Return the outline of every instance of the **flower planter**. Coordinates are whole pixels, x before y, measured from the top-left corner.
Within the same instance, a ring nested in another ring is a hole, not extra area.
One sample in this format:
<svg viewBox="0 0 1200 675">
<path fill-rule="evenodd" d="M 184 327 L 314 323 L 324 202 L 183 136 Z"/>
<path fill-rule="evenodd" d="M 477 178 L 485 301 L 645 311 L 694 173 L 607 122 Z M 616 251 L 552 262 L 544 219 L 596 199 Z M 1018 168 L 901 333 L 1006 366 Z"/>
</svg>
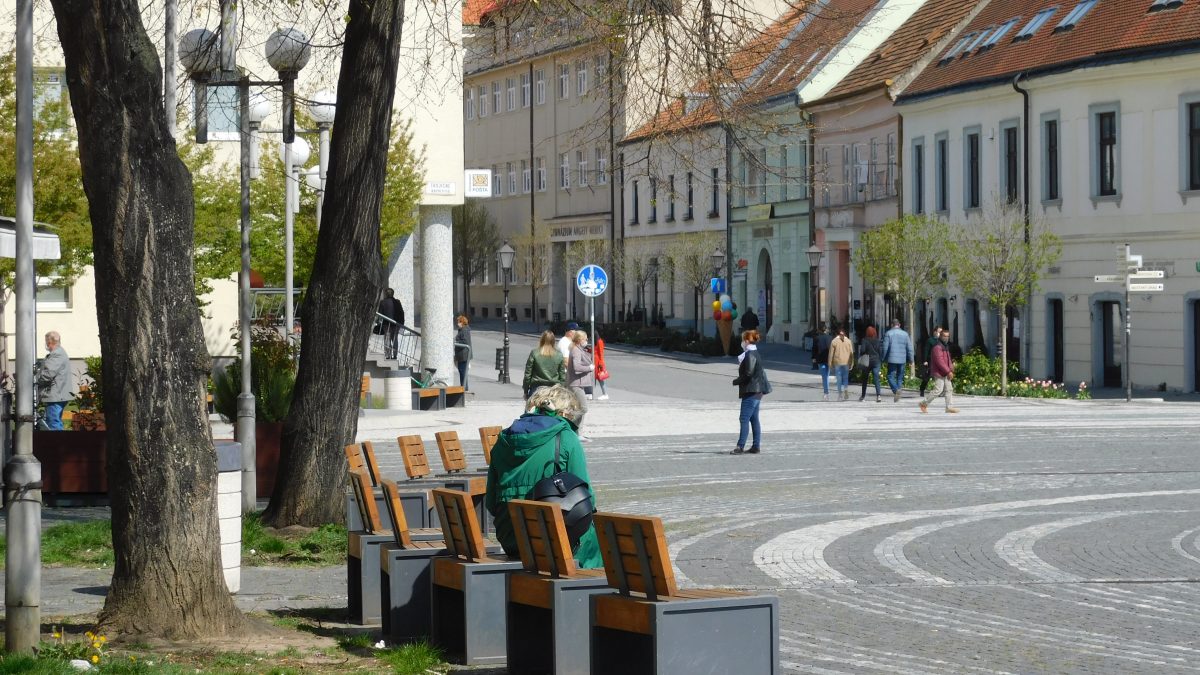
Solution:
<svg viewBox="0 0 1200 675">
<path fill-rule="evenodd" d="M 103 431 L 33 431 L 33 451 L 42 466 L 43 493 L 47 495 L 103 495 L 107 493 L 106 441 L 107 432 Z"/>
<path fill-rule="evenodd" d="M 283 422 L 266 422 L 258 421 L 256 425 L 256 489 L 258 498 L 269 497 L 273 494 L 280 454 L 280 449 L 283 427 Z"/>
</svg>

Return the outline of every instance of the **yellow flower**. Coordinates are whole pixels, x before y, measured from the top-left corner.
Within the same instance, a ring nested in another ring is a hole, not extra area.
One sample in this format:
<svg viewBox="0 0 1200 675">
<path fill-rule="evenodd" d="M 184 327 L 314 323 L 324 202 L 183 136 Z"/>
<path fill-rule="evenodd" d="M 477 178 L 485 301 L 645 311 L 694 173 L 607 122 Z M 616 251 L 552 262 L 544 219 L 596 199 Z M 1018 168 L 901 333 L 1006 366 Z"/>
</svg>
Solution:
<svg viewBox="0 0 1200 675">
<path fill-rule="evenodd" d="M 107 640 L 108 639 L 104 636 L 100 636 L 99 639 L 102 642 L 106 642 Z"/>
<path fill-rule="evenodd" d="M 100 649 L 102 645 L 99 641 L 96 641 L 92 643 L 93 648 L 98 649 Z"/>
<path fill-rule="evenodd" d="M 92 655 L 91 658 L 92 663 L 98 663 L 98 662 L 100 658 L 98 655 Z"/>
<path fill-rule="evenodd" d="M 58 632 L 52 632 L 52 637 L 56 639 L 60 639 L 62 636 L 62 634 Z"/>
</svg>

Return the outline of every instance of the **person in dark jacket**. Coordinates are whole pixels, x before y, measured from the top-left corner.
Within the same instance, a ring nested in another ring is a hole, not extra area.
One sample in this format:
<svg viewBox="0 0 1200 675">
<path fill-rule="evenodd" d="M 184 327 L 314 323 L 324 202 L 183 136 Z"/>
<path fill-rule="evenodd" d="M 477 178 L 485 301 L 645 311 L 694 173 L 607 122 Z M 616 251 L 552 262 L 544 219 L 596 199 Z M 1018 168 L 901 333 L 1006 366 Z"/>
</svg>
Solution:
<svg viewBox="0 0 1200 675">
<path fill-rule="evenodd" d="M 832 344 L 832 337 L 825 326 L 822 326 L 822 332 L 813 340 L 813 357 L 814 361 L 819 367 L 822 383 L 823 393 L 823 400 L 828 402 L 829 386 L 829 358 L 830 348 Z"/>
<path fill-rule="evenodd" d="M 949 345 L 951 335 L 949 331 L 943 328 L 940 332 L 938 342 L 931 351 L 929 358 L 929 368 L 934 384 L 928 395 L 921 400 L 919 407 L 921 413 L 927 413 L 928 406 L 940 395 L 945 395 L 945 413 L 959 413 L 958 409 L 953 407 L 953 380 L 954 365 L 950 354 Z"/>
<path fill-rule="evenodd" d="M 756 330 L 759 326 L 759 318 L 752 308 L 747 308 L 740 321 L 740 326 L 743 331 L 750 330 Z"/>
<path fill-rule="evenodd" d="M 926 342 L 925 348 L 923 353 L 922 374 L 919 395 L 924 398 L 931 377 L 930 360 L 933 350 L 939 343 L 940 335 L 943 329 L 940 327 L 935 327 L 932 333 Z"/>
<path fill-rule="evenodd" d="M 739 437 L 735 447 L 731 454 L 758 454 L 761 448 L 761 430 L 759 416 L 762 397 L 771 391 L 757 347 L 760 337 L 758 330 L 743 331 L 741 345 L 743 351 L 739 356 L 739 366 L 738 377 L 733 380 L 733 384 L 739 387 L 740 409 L 739 421 L 740 425 Z M 753 443 L 749 450 L 745 449 L 745 443 L 751 427 L 753 431 Z"/>
<path fill-rule="evenodd" d="M 454 341 L 454 358 L 460 378 L 460 384 L 465 390 L 469 390 L 467 375 L 472 353 L 472 344 L 468 318 L 464 315 L 459 315 L 456 320 L 457 329 Z"/>
<path fill-rule="evenodd" d="M 874 326 L 868 326 L 864 337 L 859 346 L 859 356 L 867 355 L 869 362 L 866 373 L 864 373 L 859 402 L 865 400 L 868 382 L 873 375 L 876 398 L 876 402 L 881 402 L 881 361 L 882 347 Z"/>
<path fill-rule="evenodd" d="M 507 504 L 513 499 L 525 499 L 538 481 L 564 469 L 590 484 L 584 451 L 575 431 L 582 411 L 575 393 L 561 384 L 539 388 L 529 400 L 530 410 L 502 432 L 492 450 L 486 485 L 485 506 L 493 516 L 497 540 L 510 557 L 520 556 Z M 594 526 L 585 532 L 574 549 L 575 560 L 580 568 L 600 568 L 603 563 Z M 559 445 L 559 462 L 554 464 L 556 440 Z"/>
<path fill-rule="evenodd" d="M 386 288 L 384 297 L 380 300 L 377 311 L 381 315 L 391 320 L 385 324 L 382 333 L 385 337 L 385 358 L 393 359 L 397 357 L 397 350 L 399 327 L 404 325 L 405 315 L 402 303 L 394 297 L 394 289 Z"/>
</svg>

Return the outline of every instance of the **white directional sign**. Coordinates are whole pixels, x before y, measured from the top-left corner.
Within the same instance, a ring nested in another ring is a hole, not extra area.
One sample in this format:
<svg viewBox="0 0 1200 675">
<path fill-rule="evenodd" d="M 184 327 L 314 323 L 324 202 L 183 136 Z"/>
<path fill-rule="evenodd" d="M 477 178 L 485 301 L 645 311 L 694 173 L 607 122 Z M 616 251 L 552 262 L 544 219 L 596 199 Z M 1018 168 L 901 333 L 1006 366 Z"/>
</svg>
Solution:
<svg viewBox="0 0 1200 675">
<path fill-rule="evenodd" d="M 1125 276 L 1121 275 L 1095 275 L 1094 280 L 1097 283 L 1120 283 L 1125 281 Z"/>
<path fill-rule="evenodd" d="M 1160 279 L 1165 278 L 1165 274 L 1163 270 L 1139 270 L 1129 274 L 1129 278 L 1134 279 Z"/>
<path fill-rule="evenodd" d="M 597 265 L 588 264 L 583 267 L 577 272 L 576 279 L 576 285 L 580 292 L 585 296 L 594 298 L 599 296 L 605 292 L 608 284 L 608 278 L 604 269 Z"/>
<path fill-rule="evenodd" d="M 1142 291 L 1164 291 L 1164 284 L 1160 283 L 1128 283 L 1128 289 L 1135 292 Z"/>
</svg>

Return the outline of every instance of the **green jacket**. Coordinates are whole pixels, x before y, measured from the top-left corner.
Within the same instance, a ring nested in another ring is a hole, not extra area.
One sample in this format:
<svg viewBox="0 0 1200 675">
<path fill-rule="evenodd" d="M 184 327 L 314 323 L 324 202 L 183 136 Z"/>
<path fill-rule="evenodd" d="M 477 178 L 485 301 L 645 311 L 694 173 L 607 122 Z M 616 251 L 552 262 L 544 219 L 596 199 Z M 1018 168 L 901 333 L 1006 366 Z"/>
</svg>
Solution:
<svg viewBox="0 0 1200 675">
<path fill-rule="evenodd" d="M 515 499 L 523 499 L 538 481 L 564 469 L 574 474 L 590 484 L 583 449 L 572 425 L 560 416 L 539 413 L 526 413 L 502 432 L 493 449 L 488 473 L 485 506 L 493 516 L 497 538 L 507 554 L 513 557 L 520 556 L 506 502 Z M 574 557 L 580 568 L 600 568 L 603 564 L 594 526 L 581 539 Z M 553 466 L 556 436 L 561 435 L 558 469 Z"/>
<path fill-rule="evenodd" d="M 565 380 L 565 361 L 557 350 L 550 356 L 544 356 L 535 348 L 528 356 L 522 385 L 525 392 L 544 386 L 549 386 L 555 384 L 563 384 Z"/>
</svg>

